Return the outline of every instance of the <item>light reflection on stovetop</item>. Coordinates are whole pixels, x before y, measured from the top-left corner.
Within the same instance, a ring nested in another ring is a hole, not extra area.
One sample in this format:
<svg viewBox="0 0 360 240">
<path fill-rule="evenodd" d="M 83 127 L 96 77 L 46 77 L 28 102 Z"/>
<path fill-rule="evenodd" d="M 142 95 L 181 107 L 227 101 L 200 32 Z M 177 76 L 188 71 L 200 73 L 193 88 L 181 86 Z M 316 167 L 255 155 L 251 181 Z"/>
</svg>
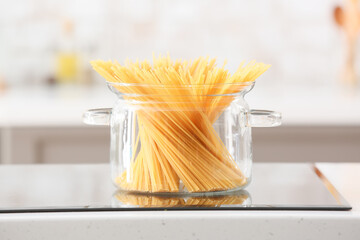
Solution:
<svg viewBox="0 0 360 240">
<path fill-rule="evenodd" d="M 257 210 L 347 210 L 352 209 L 349 205 L 318 170 L 310 164 L 261 163 L 263 164 L 254 164 L 252 183 L 244 190 L 235 191 L 229 194 L 209 197 L 185 196 L 172 197 L 151 195 L 133 194 L 116 190 L 110 180 L 110 170 L 108 164 L 74 165 L 52 165 L 0 166 L 0 212 L 37 212 L 78 211 L 128 211 L 151 210 Z"/>
</svg>

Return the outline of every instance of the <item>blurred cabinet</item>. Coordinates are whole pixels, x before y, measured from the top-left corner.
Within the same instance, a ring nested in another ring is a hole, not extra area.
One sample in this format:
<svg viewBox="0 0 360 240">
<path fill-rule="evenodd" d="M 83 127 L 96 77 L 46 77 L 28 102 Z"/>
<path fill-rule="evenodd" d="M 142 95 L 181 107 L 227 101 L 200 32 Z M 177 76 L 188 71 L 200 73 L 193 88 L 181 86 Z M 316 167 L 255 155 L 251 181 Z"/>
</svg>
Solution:
<svg viewBox="0 0 360 240">
<path fill-rule="evenodd" d="M 86 163 L 109 162 L 109 153 L 110 133 L 109 128 L 99 127 L 66 127 L 52 128 L 32 127 L 30 128 L 20 128 L 2 129 L 7 134 L 2 134 L 3 138 L 1 140 L 2 163 L 21 163 L 25 164 L 32 163 Z"/>
<path fill-rule="evenodd" d="M 360 127 L 356 126 L 282 126 L 274 128 L 253 128 L 253 143 L 254 161 L 263 162 L 345 162 L 360 162 Z"/>
<path fill-rule="evenodd" d="M 108 127 L 95 127 L 57 127 L 45 128 L 41 127 L 1 129 L 0 148 L 1 163 L 85 163 L 108 162 L 109 158 L 110 131 Z M 275 128 L 253 128 L 253 141 L 254 161 L 261 162 L 334 162 L 338 161 L 345 162 L 360 162 L 360 127 L 342 127 L 338 126 L 334 127 L 290 126 L 284 126 Z"/>
</svg>

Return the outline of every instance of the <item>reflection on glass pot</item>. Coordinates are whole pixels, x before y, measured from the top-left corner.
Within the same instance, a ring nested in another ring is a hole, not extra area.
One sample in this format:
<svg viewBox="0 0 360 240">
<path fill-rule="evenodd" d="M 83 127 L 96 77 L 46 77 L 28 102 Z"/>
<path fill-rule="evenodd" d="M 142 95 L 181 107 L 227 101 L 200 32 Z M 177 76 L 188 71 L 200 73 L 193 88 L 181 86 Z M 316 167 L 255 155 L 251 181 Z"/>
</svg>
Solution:
<svg viewBox="0 0 360 240">
<path fill-rule="evenodd" d="M 251 205 L 251 199 L 250 195 L 247 191 L 243 190 L 234 191 L 234 192 L 221 195 L 203 196 L 194 196 L 187 194 L 180 196 L 175 197 L 170 195 L 166 196 L 162 195 L 144 194 L 129 193 L 128 191 L 121 191 L 121 190 L 114 193 L 112 201 L 112 207 L 137 207 L 142 208 L 153 207 L 220 207 L 225 205 L 228 206 L 240 206 L 245 207 Z"/>
</svg>

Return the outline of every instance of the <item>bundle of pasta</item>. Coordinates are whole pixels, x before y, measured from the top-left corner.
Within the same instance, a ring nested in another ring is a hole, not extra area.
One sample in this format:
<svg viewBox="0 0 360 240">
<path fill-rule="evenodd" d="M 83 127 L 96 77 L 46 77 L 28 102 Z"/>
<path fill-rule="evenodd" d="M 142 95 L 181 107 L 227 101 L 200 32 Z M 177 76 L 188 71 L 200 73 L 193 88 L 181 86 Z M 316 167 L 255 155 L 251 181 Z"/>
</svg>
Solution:
<svg viewBox="0 0 360 240">
<path fill-rule="evenodd" d="M 247 180 L 226 148 L 213 127 L 214 123 L 234 99 L 234 95 L 250 84 L 258 77 L 269 68 L 269 65 L 253 61 L 246 65 L 242 63 L 236 72 L 232 75 L 222 67 L 216 67 L 215 59 L 199 58 L 191 62 L 178 60 L 174 62 L 168 57 L 153 58 L 153 66 L 148 61 L 138 62 L 127 61 L 124 66 L 117 62 L 96 60 L 91 62 L 94 69 L 116 88 L 128 104 L 136 106 L 136 119 L 138 126 L 138 136 L 132 147 L 133 153 L 131 165 L 117 180 L 119 187 L 126 190 L 144 192 L 179 192 L 182 185 L 190 192 L 197 192 L 218 191 L 238 188 L 246 184 Z"/>
</svg>

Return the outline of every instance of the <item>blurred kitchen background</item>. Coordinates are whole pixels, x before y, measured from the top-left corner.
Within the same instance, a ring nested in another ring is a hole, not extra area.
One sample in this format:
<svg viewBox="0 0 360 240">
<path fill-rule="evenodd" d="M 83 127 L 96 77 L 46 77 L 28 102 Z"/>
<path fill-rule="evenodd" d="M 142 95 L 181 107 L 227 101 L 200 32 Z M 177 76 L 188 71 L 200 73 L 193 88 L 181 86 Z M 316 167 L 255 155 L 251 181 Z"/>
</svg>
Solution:
<svg viewBox="0 0 360 240">
<path fill-rule="evenodd" d="M 228 59 L 228 68 L 233 71 L 242 60 L 255 60 L 272 64 L 271 69 L 258 79 L 256 87 L 247 95 L 250 107 L 277 110 L 283 113 L 283 127 L 253 129 L 254 160 L 260 162 L 268 161 L 287 162 L 338 162 L 360 161 L 360 89 L 358 85 L 360 73 L 360 52 L 358 35 L 360 27 L 359 3 L 354 0 L 324 0 L 310 1 L 282 0 L 224 1 L 204 0 L 197 1 L 183 0 L 179 1 L 151 0 L 130 1 L 118 0 L 19 0 L 7 1 L 1 0 L 0 5 L 0 163 L 80 163 L 107 162 L 109 157 L 109 128 L 86 126 L 81 119 L 82 113 L 87 109 L 113 106 L 117 98 L 106 88 L 104 81 L 91 68 L 89 61 L 93 59 L 112 59 L 123 62 L 126 58 L 137 59 L 151 58 L 153 53 L 169 53 L 174 58 L 190 59 L 203 55 L 218 58 L 219 64 Z"/>
</svg>

